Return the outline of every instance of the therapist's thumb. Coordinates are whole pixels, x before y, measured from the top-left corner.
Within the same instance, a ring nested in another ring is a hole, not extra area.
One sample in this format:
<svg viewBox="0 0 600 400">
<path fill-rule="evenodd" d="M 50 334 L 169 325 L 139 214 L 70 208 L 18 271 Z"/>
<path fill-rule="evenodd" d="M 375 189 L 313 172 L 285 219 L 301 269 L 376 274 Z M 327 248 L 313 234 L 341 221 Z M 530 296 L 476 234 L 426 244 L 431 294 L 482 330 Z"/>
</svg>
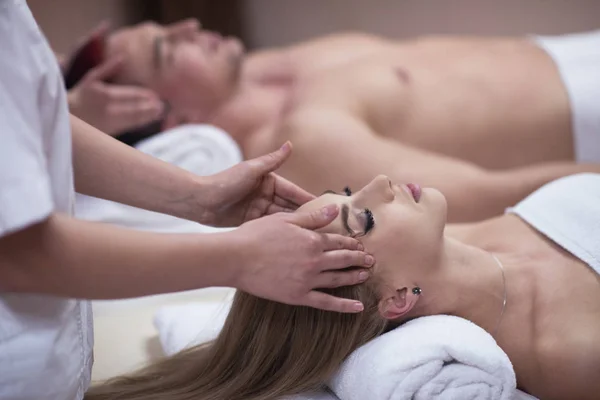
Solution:
<svg viewBox="0 0 600 400">
<path fill-rule="evenodd" d="M 299 211 L 285 215 L 287 222 L 291 223 L 303 228 L 311 230 L 316 230 L 325 227 L 335 220 L 339 212 L 339 208 L 336 204 L 331 204 L 320 209 L 308 212 L 309 211 Z"/>
<path fill-rule="evenodd" d="M 119 71 L 122 66 L 124 61 L 122 57 L 117 56 L 110 59 L 106 61 L 89 71 L 84 78 L 84 80 L 89 82 L 98 81 L 104 81 L 109 79 L 115 76 Z"/>
<path fill-rule="evenodd" d="M 251 167 L 257 174 L 262 175 L 272 172 L 276 170 L 288 159 L 292 152 L 292 144 L 288 141 L 279 149 L 275 151 L 260 157 L 256 158 L 252 160 L 248 161 Z"/>
</svg>

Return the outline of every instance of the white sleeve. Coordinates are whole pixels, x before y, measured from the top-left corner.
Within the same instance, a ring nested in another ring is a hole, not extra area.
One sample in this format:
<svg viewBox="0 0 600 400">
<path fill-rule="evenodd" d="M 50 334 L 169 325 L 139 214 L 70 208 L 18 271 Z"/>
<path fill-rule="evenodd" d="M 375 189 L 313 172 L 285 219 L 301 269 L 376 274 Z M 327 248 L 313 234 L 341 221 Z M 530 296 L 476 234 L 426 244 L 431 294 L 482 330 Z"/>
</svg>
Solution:
<svg viewBox="0 0 600 400">
<path fill-rule="evenodd" d="M 34 85 L 22 78 L 22 74 L 15 74 L 15 61 L 0 58 L 0 237 L 46 219 L 54 209 L 49 175 L 47 168 L 47 158 L 44 151 L 43 132 L 40 123 L 37 90 Z M 19 93 L 12 93 L 11 88 L 19 87 Z"/>
</svg>

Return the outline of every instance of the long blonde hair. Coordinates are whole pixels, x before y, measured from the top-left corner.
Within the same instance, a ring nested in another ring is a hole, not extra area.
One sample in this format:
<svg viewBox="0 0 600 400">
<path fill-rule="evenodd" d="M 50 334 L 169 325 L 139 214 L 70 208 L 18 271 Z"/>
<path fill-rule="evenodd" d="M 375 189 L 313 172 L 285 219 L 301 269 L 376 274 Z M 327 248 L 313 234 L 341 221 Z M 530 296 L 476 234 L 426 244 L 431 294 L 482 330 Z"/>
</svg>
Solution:
<svg viewBox="0 0 600 400">
<path fill-rule="evenodd" d="M 363 301 L 365 308 L 364 312 L 357 314 L 342 314 L 303 307 L 286 305 L 266 300 L 241 292 L 236 293 L 231 310 L 220 334 L 213 342 L 195 347 L 166 358 L 131 375 L 116 378 L 94 387 L 85 395 L 85 400 L 269 400 L 320 389 L 352 351 L 384 332 L 389 325 L 378 313 L 378 297 L 372 283 L 326 291 L 334 295 Z"/>
</svg>

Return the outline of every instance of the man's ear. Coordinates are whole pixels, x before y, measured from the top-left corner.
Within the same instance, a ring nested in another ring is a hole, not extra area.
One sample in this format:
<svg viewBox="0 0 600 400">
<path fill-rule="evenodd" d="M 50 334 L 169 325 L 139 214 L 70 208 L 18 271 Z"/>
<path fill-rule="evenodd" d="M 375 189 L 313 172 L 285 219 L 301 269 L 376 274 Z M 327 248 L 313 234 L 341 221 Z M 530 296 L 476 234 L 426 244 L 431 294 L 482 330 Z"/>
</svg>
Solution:
<svg viewBox="0 0 600 400">
<path fill-rule="evenodd" d="M 397 290 L 390 296 L 384 297 L 379 303 L 379 312 L 385 319 L 394 320 L 401 318 L 410 312 L 413 308 L 418 300 L 419 296 L 415 295 L 405 287 Z"/>
<path fill-rule="evenodd" d="M 174 111 L 171 107 L 167 107 L 167 110 L 164 117 L 162 126 L 162 130 L 165 131 L 176 127 L 184 124 L 187 122 L 185 118 L 179 114 Z"/>
</svg>

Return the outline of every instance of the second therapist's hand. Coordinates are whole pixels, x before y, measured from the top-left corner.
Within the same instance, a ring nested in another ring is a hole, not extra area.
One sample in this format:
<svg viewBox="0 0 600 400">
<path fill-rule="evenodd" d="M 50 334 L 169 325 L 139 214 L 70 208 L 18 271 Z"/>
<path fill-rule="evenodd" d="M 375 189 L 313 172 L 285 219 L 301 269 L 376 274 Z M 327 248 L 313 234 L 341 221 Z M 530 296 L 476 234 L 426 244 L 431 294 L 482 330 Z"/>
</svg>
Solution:
<svg viewBox="0 0 600 400">
<path fill-rule="evenodd" d="M 71 113 L 105 133 L 113 136 L 128 130 L 142 127 L 161 118 L 164 111 L 164 105 L 155 93 L 147 89 L 139 87 L 112 84 L 105 82 L 118 72 L 122 65 L 123 59 L 116 57 L 105 62 L 87 73 L 84 77 L 68 94 L 68 100 Z"/>
<path fill-rule="evenodd" d="M 199 193 L 197 202 L 201 215 L 195 219 L 199 222 L 208 225 L 224 227 L 238 226 L 244 223 L 264 216 L 282 212 L 292 212 L 302 205 L 316 197 L 291 182 L 272 172 L 279 168 L 292 153 L 292 145 L 288 142 L 278 150 L 264 156 L 242 162 L 222 172 L 207 178 L 209 189 Z"/>
<path fill-rule="evenodd" d="M 315 289 L 333 288 L 358 284 L 368 279 L 369 275 L 368 269 L 375 263 L 373 257 L 364 252 L 362 245 L 358 240 L 340 235 L 314 232 L 334 221 L 339 212 L 339 207 L 332 205 L 319 211 L 281 214 L 266 217 L 244 224 L 234 233 L 238 238 L 238 251 L 243 257 L 239 263 L 233 283 L 236 288 L 260 297 L 292 305 L 302 305 L 330 311 L 350 313 L 362 312 L 364 305 L 355 300 L 338 298 Z"/>
</svg>

